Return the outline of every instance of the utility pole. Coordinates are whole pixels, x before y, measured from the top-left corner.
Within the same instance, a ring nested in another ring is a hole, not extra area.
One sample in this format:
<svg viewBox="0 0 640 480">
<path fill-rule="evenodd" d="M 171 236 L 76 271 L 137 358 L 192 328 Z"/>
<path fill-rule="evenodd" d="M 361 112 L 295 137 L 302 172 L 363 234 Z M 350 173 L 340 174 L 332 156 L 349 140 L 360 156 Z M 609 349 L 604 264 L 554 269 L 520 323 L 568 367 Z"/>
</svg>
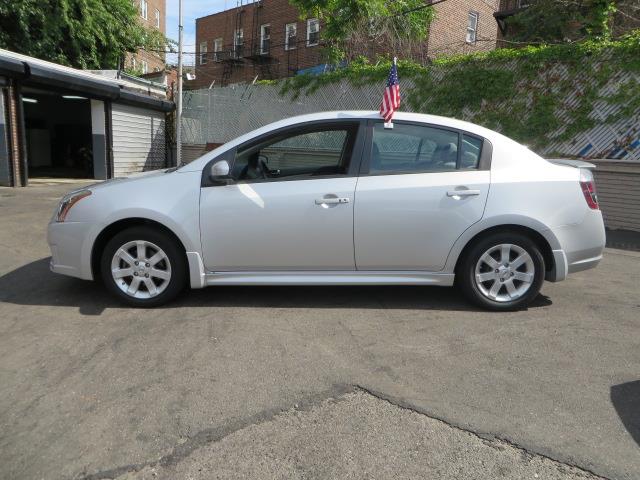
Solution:
<svg viewBox="0 0 640 480">
<path fill-rule="evenodd" d="M 182 143 L 181 138 L 182 98 L 183 76 L 183 15 L 182 0 L 179 0 L 179 27 L 178 50 L 178 73 L 177 84 L 178 90 L 177 94 L 176 111 L 176 163 L 179 167 L 182 161 L 181 154 Z"/>
</svg>

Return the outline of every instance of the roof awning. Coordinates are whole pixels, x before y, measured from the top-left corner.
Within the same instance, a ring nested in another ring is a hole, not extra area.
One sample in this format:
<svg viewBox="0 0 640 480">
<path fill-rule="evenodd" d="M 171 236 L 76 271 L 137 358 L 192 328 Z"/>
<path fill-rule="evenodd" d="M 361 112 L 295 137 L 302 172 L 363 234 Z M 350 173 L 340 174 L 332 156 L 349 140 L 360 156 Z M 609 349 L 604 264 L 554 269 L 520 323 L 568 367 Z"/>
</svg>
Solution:
<svg viewBox="0 0 640 480">
<path fill-rule="evenodd" d="M 117 82 L 108 80 L 87 72 L 47 62 L 31 57 L 0 51 L 0 75 L 18 79 L 25 84 L 42 87 L 50 87 L 81 94 L 91 97 L 111 100 L 136 106 L 144 107 L 166 112 L 172 111 L 175 107 L 173 102 L 125 90 Z"/>
</svg>

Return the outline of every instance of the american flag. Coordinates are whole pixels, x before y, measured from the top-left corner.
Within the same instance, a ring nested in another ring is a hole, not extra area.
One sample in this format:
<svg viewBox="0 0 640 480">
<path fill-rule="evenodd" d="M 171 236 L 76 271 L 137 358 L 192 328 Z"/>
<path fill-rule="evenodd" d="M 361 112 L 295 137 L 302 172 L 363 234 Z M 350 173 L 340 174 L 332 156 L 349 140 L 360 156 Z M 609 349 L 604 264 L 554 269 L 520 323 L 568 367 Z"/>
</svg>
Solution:
<svg viewBox="0 0 640 480">
<path fill-rule="evenodd" d="M 390 122 L 395 112 L 400 107 L 400 91 L 396 60 L 394 57 L 393 63 L 388 78 L 385 90 L 384 91 L 382 101 L 380 108 L 380 114 L 384 119 L 385 122 Z"/>
</svg>

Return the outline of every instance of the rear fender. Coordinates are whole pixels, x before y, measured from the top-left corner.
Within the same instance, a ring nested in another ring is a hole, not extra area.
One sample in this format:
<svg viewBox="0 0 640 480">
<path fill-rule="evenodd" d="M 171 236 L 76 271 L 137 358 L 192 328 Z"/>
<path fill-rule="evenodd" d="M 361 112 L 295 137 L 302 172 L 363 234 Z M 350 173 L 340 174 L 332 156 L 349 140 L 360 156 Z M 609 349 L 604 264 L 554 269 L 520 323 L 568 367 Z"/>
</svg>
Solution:
<svg viewBox="0 0 640 480">
<path fill-rule="evenodd" d="M 517 226 L 529 228 L 540 234 L 548 243 L 552 252 L 562 249 L 558 239 L 548 226 L 537 220 L 529 217 L 518 215 L 502 215 L 481 220 L 470 227 L 456 240 L 448 255 L 444 271 L 446 273 L 454 273 L 460 255 L 471 239 L 477 235 L 491 228 L 504 226 L 506 230 L 510 226 Z"/>
</svg>

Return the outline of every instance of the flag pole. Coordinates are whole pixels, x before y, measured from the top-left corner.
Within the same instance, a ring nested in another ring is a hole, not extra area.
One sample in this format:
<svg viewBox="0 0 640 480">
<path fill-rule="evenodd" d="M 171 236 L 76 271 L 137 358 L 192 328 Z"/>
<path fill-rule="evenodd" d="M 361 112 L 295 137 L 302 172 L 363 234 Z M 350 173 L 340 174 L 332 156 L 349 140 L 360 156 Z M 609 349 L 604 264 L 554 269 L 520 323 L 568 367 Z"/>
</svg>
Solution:
<svg viewBox="0 0 640 480">
<path fill-rule="evenodd" d="M 181 155 L 181 150 L 182 146 L 181 137 L 182 100 L 183 78 L 183 15 L 182 0 L 179 0 L 179 15 L 178 62 L 177 94 L 176 109 L 176 165 L 180 166 L 182 162 Z"/>
</svg>

